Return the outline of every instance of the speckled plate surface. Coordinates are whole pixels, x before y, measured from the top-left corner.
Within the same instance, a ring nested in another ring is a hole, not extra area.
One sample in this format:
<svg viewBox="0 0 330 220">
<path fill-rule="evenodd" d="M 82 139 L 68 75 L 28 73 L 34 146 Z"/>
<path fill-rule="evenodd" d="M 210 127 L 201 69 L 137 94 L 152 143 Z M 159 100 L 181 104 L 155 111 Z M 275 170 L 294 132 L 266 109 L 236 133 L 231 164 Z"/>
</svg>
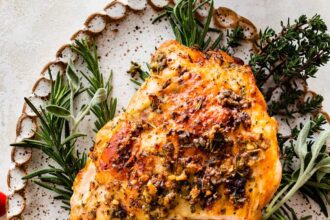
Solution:
<svg viewBox="0 0 330 220">
<path fill-rule="evenodd" d="M 85 69 L 81 59 L 69 48 L 75 39 L 89 38 L 95 40 L 100 58 L 100 69 L 106 76 L 112 69 L 114 73 L 113 83 L 114 87 L 113 97 L 119 97 L 119 109 L 126 106 L 132 94 L 136 91 L 136 87 L 129 81 L 130 77 L 126 72 L 129 68 L 131 60 L 141 63 L 147 62 L 157 46 L 166 40 L 174 38 L 169 23 L 165 20 L 155 25 L 150 23 L 157 15 L 159 10 L 170 2 L 166 0 L 130 0 L 126 1 L 113 1 L 106 5 L 102 12 L 93 14 L 87 18 L 83 29 L 77 31 L 72 37 L 70 42 L 59 49 L 54 60 L 47 64 L 41 72 L 39 78 L 36 75 L 36 82 L 32 89 L 32 94 L 28 97 L 32 103 L 43 106 L 49 95 L 51 82 L 46 72 L 49 67 L 54 77 L 57 73 L 63 74 L 69 58 L 73 60 L 79 69 Z M 11 158 L 14 166 L 9 170 L 7 181 L 10 192 L 8 199 L 8 219 L 68 219 L 68 212 L 60 208 L 60 202 L 52 199 L 53 194 L 29 182 L 22 181 L 21 177 L 30 172 L 52 163 L 39 152 L 29 149 L 13 148 Z M 215 1 L 217 7 L 223 7 L 215 9 L 213 24 L 222 29 L 230 29 L 239 25 L 245 27 L 245 40 L 242 47 L 235 51 L 235 55 L 245 60 L 253 50 L 252 42 L 259 27 L 263 28 L 268 24 L 272 26 L 279 24 L 280 20 L 289 16 L 297 16 L 310 10 L 308 1 L 301 1 L 295 0 L 290 3 L 286 3 L 288 8 L 295 13 L 279 13 L 285 17 L 277 16 L 278 20 L 274 24 L 274 19 L 268 17 L 266 4 L 273 4 L 272 1 L 249 1 L 240 4 L 236 1 Z M 37 120 L 30 108 L 24 105 L 21 117 L 17 120 L 16 141 L 33 137 L 33 132 L 37 127 Z M 309 203 L 298 194 L 291 202 L 297 209 L 299 214 L 308 215 L 313 215 L 313 219 L 327 219 L 318 213 L 318 209 L 313 203 Z M 79 141 L 78 146 L 81 150 L 87 150 L 93 143 L 94 134 L 92 130 L 94 125 L 90 122 L 93 116 L 88 116 L 81 126 L 83 131 L 90 134 Z M 299 2 L 307 2 L 302 8 L 294 10 L 293 6 Z M 287 1 L 280 1 L 274 4 L 278 7 Z M 200 9 L 199 13 L 201 17 L 205 16 L 205 11 Z M 319 92 L 327 98 L 330 97 L 324 92 Z M 329 110 L 328 100 L 324 109 Z M 242 14 L 250 16 L 248 21 Z M 269 12 L 277 12 L 273 7 Z M 84 97 L 80 100 L 81 104 L 85 101 Z M 325 19 L 330 22 L 330 15 Z M 260 18 L 265 18 L 261 22 Z"/>
</svg>

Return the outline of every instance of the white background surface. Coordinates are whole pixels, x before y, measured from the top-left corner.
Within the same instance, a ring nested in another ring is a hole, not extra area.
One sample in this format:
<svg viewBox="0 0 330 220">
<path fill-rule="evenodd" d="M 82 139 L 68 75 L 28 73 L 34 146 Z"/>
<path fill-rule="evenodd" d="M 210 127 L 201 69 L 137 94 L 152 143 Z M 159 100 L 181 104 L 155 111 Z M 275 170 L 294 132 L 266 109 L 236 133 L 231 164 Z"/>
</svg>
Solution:
<svg viewBox="0 0 330 220">
<path fill-rule="evenodd" d="M 14 141 L 16 121 L 20 114 L 23 103 L 23 97 L 27 96 L 31 93 L 31 89 L 41 70 L 45 64 L 54 59 L 56 51 L 65 43 L 67 43 L 72 34 L 82 27 L 82 24 L 91 13 L 102 10 L 109 0 L 0 0 L 0 132 L 1 136 L 0 141 L 0 191 L 7 192 L 6 185 L 6 179 L 7 171 L 10 165 L 10 149 L 9 144 Z M 267 24 L 272 27 L 279 27 L 280 20 L 285 20 L 288 16 L 295 18 L 302 14 L 312 15 L 319 12 L 330 27 L 330 1 L 326 0 L 279 0 L 275 1 L 271 0 L 220 0 L 221 5 L 231 8 L 240 14 L 250 19 L 257 27 L 264 28 Z M 325 96 L 325 110 L 330 111 L 330 64 L 329 64 L 320 70 L 318 80 L 312 80 L 310 87 Z"/>
</svg>

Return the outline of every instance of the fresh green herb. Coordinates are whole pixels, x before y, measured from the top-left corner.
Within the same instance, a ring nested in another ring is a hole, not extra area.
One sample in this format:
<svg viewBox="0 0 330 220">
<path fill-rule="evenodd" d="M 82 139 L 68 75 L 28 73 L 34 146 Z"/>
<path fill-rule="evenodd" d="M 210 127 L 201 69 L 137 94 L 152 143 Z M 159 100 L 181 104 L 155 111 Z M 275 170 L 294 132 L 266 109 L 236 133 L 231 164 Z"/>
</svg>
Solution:
<svg viewBox="0 0 330 220">
<path fill-rule="evenodd" d="M 168 17 L 173 31 L 176 37 L 177 41 L 186 46 L 198 48 L 202 50 L 219 49 L 221 40 L 223 35 L 220 29 L 212 28 L 211 29 L 210 25 L 213 13 L 213 0 L 206 0 L 198 4 L 196 0 L 181 0 L 172 7 L 170 6 L 164 6 L 165 11 L 159 14 L 152 22 L 155 23 L 165 16 Z M 147 71 L 142 69 L 140 64 L 135 62 L 131 62 L 131 67 L 127 72 L 132 76 L 131 81 L 137 85 L 140 86 L 146 79 L 150 77 L 150 67 L 151 66 L 147 65 L 148 69 Z M 243 28 L 236 28 L 230 33 L 228 32 L 227 40 L 231 42 L 231 46 L 234 47 L 239 44 L 240 37 L 243 32 Z M 208 14 L 205 25 L 197 17 L 196 11 L 206 4 L 210 4 L 210 8 Z M 211 45 L 212 40 L 210 36 L 206 36 L 210 32 L 214 32 L 218 34 L 218 36 Z M 229 46 L 226 48 L 229 49 Z"/>
<path fill-rule="evenodd" d="M 76 46 L 71 47 L 84 59 L 91 74 L 81 73 L 89 84 L 85 89 L 72 62 L 69 61 L 66 72 L 66 82 L 59 73 L 51 88 L 50 98 L 46 107 L 42 108 L 34 105 L 27 99 L 24 100 L 37 116 L 40 121 L 40 125 L 34 139 L 25 139 L 21 142 L 11 144 L 11 146 L 22 147 L 31 147 L 40 150 L 55 162 L 56 166 L 49 165 L 48 168 L 35 171 L 24 177 L 24 179 L 30 179 L 40 186 L 55 192 L 57 194 L 56 199 L 60 199 L 64 204 L 63 208 L 68 209 L 70 205 L 69 200 L 73 193 L 72 188 L 73 182 L 77 174 L 85 165 L 87 157 L 85 153 L 81 154 L 75 149 L 75 145 L 78 138 L 87 135 L 77 132 L 79 124 L 91 110 L 97 117 L 95 124 L 97 130 L 101 128 L 106 122 L 114 117 L 116 106 L 116 99 L 111 99 L 111 74 L 108 80 L 104 83 L 104 78 L 99 69 L 96 48 L 94 43 L 92 48 L 90 48 L 87 41 L 76 41 Z M 74 111 L 74 101 L 77 96 L 87 90 L 91 100 L 86 104 L 76 113 Z"/>
<path fill-rule="evenodd" d="M 284 137 L 280 135 L 279 140 L 282 151 L 283 157 L 283 163 L 282 161 L 283 170 L 281 186 L 286 186 L 292 182 L 292 176 L 295 171 L 296 164 L 292 163 L 296 158 L 300 161 L 298 156 L 295 151 L 295 144 L 294 142 L 297 138 L 303 127 L 302 122 L 299 126 L 295 126 L 292 130 L 290 135 Z M 325 216 L 328 216 L 327 207 L 329 203 L 329 199 L 328 195 L 330 188 L 330 175 L 328 174 L 324 175 L 321 180 L 318 180 L 317 174 L 313 174 L 310 178 L 299 190 L 306 198 L 310 198 L 316 202 Z M 326 118 L 322 115 L 317 116 L 310 123 L 310 127 L 308 137 L 312 139 L 316 134 L 323 130 L 322 126 L 327 123 Z M 285 212 L 282 210 L 286 210 L 287 204 L 284 205 L 286 206 L 282 206 L 280 211 L 282 215 L 290 213 L 290 215 L 287 215 L 288 219 L 297 219 L 290 217 L 293 212 Z M 319 155 L 325 154 L 329 154 L 324 146 Z M 311 139 L 308 143 L 308 148 L 310 148 L 313 143 Z M 288 143 L 290 144 L 283 145 L 283 143 Z"/>
<path fill-rule="evenodd" d="M 280 33 L 276 34 L 274 30 L 270 28 L 266 28 L 264 32 L 260 32 L 260 40 L 256 43 L 259 53 L 252 55 L 251 59 L 249 63 L 252 69 L 259 87 L 262 91 L 269 106 L 269 113 L 272 115 L 282 115 L 291 117 L 295 114 L 299 114 L 314 113 L 320 110 L 323 99 L 320 95 L 304 100 L 307 92 L 304 88 L 307 84 L 307 78 L 315 77 L 318 67 L 322 66 L 328 62 L 330 58 L 330 37 L 327 31 L 327 26 L 318 14 L 309 19 L 304 15 L 298 18 L 292 25 L 288 19 L 287 24 L 281 23 L 282 29 Z M 280 97 L 278 100 L 274 100 L 274 94 Z"/>
<path fill-rule="evenodd" d="M 252 55 L 249 63 L 256 78 L 257 83 L 260 89 L 263 93 L 268 104 L 268 111 L 270 115 L 278 116 L 285 121 L 291 127 L 290 121 L 304 117 L 311 117 L 312 122 L 309 137 L 322 130 L 322 126 L 327 122 L 324 116 L 317 116 L 322 108 L 323 96 L 311 93 L 307 89 L 307 78 L 315 77 L 319 67 L 327 63 L 330 58 L 330 37 L 327 32 L 327 28 L 324 22 L 318 14 L 309 19 L 303 15 L 296 20 L 292 25 L 288 19 L 287 24 L 281 23 L 282 29 L 280 33 L 276 34 L 274 30 L 269 28 L 260 33 L 260 38 L 256 45 L 259 49 L 259 53 Z M 292 176 L 295 170 L 292 161 L 296 159 L 301 162 L 294 148 L 294 144 L 301 129 L 302 125 L 292 128 L 290 135 L 286 136 L 278 134 L 279 143 L 282 151 L 283 164 L 283 176 L 281 186 L 287 186 L 292 184 Z M 303 186 L 299 187 L 299 191 L 307 197 L 312 199 L 320 206 L 321 210 L 326 216 L 328 215 L 326 206 L 330 204 L 330 200 L 327 197 L 330 187 L 329 175 L 324 176 L 322 184 L 314 184 L 318 178 L 315 173 Z M 273 216 L 283 215 L 290 219 L 294 219 L 292 213 L 295 211 L 286 204 L 279 209 Z"/>
<path fill-rule="evenodd" d="M 223 36 L 221 30 L 215 28 L 211 28 L 210 25 L 213 13 L 213 0 L 206 0 L 198 4 L 196 0 L 181 0 L 173 6 L 164 6 L 165 11 L 161 13 L 152 21 L 155 23 L 165 16 L 169 18 L 172 29 L 177 41 L 186 46 L 198 48 L 202 50 L 219 49 L 221 40 Z M 131 62 L 131 66 L 127 73 L 129 73 L 132 77 L 131 81 L 137 85 L 140 86 L 146 79 L 150 77 L 150 68 L 148 64 L 148 71 L 143 70 L 139 64 L 135 62 Z M 231 42 L 231 46 L 234 47 L 239 44 L 239 41 L 243 32 L 243 28 L 235 28 L 232 32 L 228 33 L 227 40 Z M 206 4 L 210 4 L 210 8 L 208 14 L 205 24 L 200 21 L 197 17 L 197 13 L 196 11 Z M 212 43 L 212 37 L 207 35 L 210 32 L 214 32 L 218 34 L 218 36 Z"/>
<path fill-rule="evenodd" d="M 318 185 L 322 185 L 323 178 L 330 173 L 330 157 L 328 153 L 323 149 L 325 149 L 324 145 L 327 138 L 330 137 L 330 130 L 324 131 L 320 134 L 316 141 L 311 144 L 307 140 L 310 130 L 311 122 L 307 122 L 299 134 L 296 142 L 294 145 L 294 150 L 299 159 L 300 167 L 293 171 L 287 182 L 276 195 L 267 207 L 265 215 L 265 219 L 268 219 L 274 213 L 278 210 L 300 189 L 306 184 Z M 315 182 L 309 181 L 315 173 L 317 177 L 317 181 Z M 330 187 L 328 184 L 327 187 Z"/>
<path fill-rule="evenodd" d="M 310 137 L 323 130 L 322 126 L 326 124 L 327 122 L 326 117 L 325 119 L 324 115 L 320 114 L 319 116 L 313 117 L 310 118 L 311 122 L 311 126 L 309 136 Z M 301 130 L 303 126 L 303 122 L 291 129 L 290 135 L 284 136 L 280 134 L 279 134 L 278 138 L 280 145 L 280 146 L 283 151 L 284 143 L 294 140 L 298 137 L 298 135 Z"/>
<path fill-rule="evenodd" d="M 270 220 L 304 220 L 308 220 L 312 218 L 312 216 L 306 216 L 299 218 L 298 217 L 295 212 L 294 209 L 286 204 L 285 204 L 282 206 L 275 212 L 273 214 L 269 219 Z"/>
<path fill-rule="evenodd" d="M 77 92 L 81 89 L 82 85 L 75 69 L 72 63 L 69 62 L 66 73 L 70 90 L 70 109 L 68 110 L 61 106 L 53 104 L 46 106 L 46 110 L 56 116 L 62 118 L 69 119 L 71 123 L 71 133 L 75 133 L 76 130 L 79 124 L 83 119 L 90 111 L 92 109 L 97 105 L 104 102 L 107 98 L 106 92 L 105 88 L 99 87 L 95 92 L 89 104 L 83 106 L 76 116 L 74 110 L 74 97 Z"/>
<path fill-rule="evenodd" d="M 237 26 L 232 30 L 231 31 L 227 30 L 227 45 L 222 47 L 222 51 L 223 50 L 227 52 L 230 52 L 230 48 L 231 49 L 235 48 L 241 45 L 240 42 L 244 37 L 244 35 L 243 28 L 241 26 Z"/>
<path fill-rule="evenodd" d="M 37 116 L 40 121 L 40 128 L 35 132 L 36 136 L 34 139 L 25 139 L 21 142 L 11 144 L 11 146 L 22 147 L 29 147 L 40 150 L 50 158 L 54 160 L 57 165 L 56 167 L 49 165 L 49 168 L 42 169 L 31 173 L 24 177 L 24 179 L 33 179 L 33 182 L 56 193 L 58 198 L 64 203 L 64 208 L 69 209 L 69 201 L 72 194 L 72 184 L 77 174 L 85 165 L 87 156 L 83 153 L 81 156 L 74 148 L 75 143 L 78 138 L 85 135 L 77 132 L 71 133 L 70 128 L 69 121 L 66 117 L 70 115 L 70 95 L 73 93 L 74 98 L 82 92 L 82 90 L 77 89 L 73 92 L 66 82 L 65 83 L 59 73 L 57 77 L 51 88 L 51 93 L 49 101 L 50 106 L 55 106 L 53 107 L 48 107 L 54 114 L 47 110 L 33 105 L 29 100 L 25 98 L 27 104 Z"/>
<path fill-rule="evenodd" d="M 154 22 L 158 21 L 162 17 L 166 16 L 168 17 L 177 41 L 189 47 L 194 47 L 199 48 L 202 50 L 214 49 L 218 48 L 222 37 L 222 33 L 220 31 L 210 27 L 210 25 L 213 13 L 213 0 L 206 0 L 199 4 L 198 5 L 196 0 L 181 0 L 172 7 L 168 6 L 165 7 L 165 11 L 156 18 Z M 210 4 L 210 8 L 208 12 L 208 15 L 204 24 L 199 21 L 195 12 L 205 4 Z M 211 44 L 212 38 L 206 34 L 210 31 L 219 33 L 217 39 Z"/>
<path fill-rule="evenodd" d="M 141 81 L 143 82 L 148 78 L 150 77 L 150 68 L 148 64 L 147 65 L 148 71 L 142 70 L 142 69 L 141 65 L 137 63 L 132 61 L 131 64 L 131 65 L 130 69 L 126 72 L 131 75 L 132 78 L 131 79 L 132 82 L 139 86 L 141 86 Z"/>
<path fill-rule="evenodd" d="M 72 49 L 82 56 L 87 65 L 89 73 L 80 72 L 83 76 L 88 82 L 89 86 L 87 92 L 92 98 L 100 88 L 105 88 L 105 94 L 106 98 L 101 102 L 95 105 L 91 106 L 91 110 L 97 118 L 97 121 L 95 121 L 95 125 L 96 131 L 102 128 L 106 123 L 114 118 L 116 110 L 117 103 L 117 99 L 111 97 L 112 89 L 111 80 L 112 82 L 112 71 L 109 77 L 106 81 L 103 75 L 100 70 L 98 60 L 97 49 L 94 41 L 91 47 L 86 40 L 80 41 L 75 41 L 76 45 L 72 46 Z"/>
</svg>

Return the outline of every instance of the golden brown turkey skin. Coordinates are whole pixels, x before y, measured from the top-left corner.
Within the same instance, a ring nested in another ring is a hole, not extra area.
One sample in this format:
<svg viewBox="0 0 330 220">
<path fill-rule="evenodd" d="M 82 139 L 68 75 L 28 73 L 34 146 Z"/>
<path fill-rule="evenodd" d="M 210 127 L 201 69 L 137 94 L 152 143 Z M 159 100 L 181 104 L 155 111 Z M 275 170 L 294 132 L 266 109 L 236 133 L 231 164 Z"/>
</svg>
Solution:
<svg viewBox="0 0 330 220">
<path fill-rule="evenodd" d="M 151 61 L 152 75 L 141 87 L 132 98 L 125 113 L 120 114 L 114 121 L 109 123 L 98 132 L 94 149 L 90 154 L 86 167 L 78 175 L 73 185 L 74 194 L 71 200 L 71 219 L 237 219 L 256 220 L 261 218 L 261 211 L 277 190 L 281 177 L 278 146 L 276 137 L 277 129 L 277 122 L 267 114 L 265 101 L 257 87 L 250 68 L 241 64 L 222 51 L 204 53 L 184 46 L 175 41 L 166 41 L 154 54 Z"/>
</svg>

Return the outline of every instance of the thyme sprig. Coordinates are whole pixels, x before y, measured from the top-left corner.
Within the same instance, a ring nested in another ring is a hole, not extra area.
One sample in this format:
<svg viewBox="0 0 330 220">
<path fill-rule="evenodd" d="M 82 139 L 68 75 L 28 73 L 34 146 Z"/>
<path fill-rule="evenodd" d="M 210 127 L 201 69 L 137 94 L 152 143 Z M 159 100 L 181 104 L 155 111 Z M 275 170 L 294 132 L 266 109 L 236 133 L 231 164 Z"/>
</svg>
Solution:
<svg viewBox="0 0 330 220">
<path fill-rule="evenodd" d="M 252 56 L 249 63 L 254 73 L 258 85 L 264 94 L 269 108 L 269 114 L 274 115 L 294 116 L 292 114 L 299 114 L 314 113 L 320 110 L 323 97 L 319 95 L 311 97 L 306 100 L 304 98 L 307 92 L 304 88 L 307 84 L 307 79 L 315 77 L 319 67 L 327 63 L 330 58 L 330 37 L 327 31 L 327 26 L 318 14 L 309 19 L 303 14 L 291 24 L 290 20 L 285 24 L 281 22 L 282 31 L 278 34 L 271 28 L 267 28 L 263 31 L 260 31 L 260 39 L 256 44 L 260 52 Z M 274 95 L 275 91 L 280 98 L 274 101 Z"/>
</svg>

